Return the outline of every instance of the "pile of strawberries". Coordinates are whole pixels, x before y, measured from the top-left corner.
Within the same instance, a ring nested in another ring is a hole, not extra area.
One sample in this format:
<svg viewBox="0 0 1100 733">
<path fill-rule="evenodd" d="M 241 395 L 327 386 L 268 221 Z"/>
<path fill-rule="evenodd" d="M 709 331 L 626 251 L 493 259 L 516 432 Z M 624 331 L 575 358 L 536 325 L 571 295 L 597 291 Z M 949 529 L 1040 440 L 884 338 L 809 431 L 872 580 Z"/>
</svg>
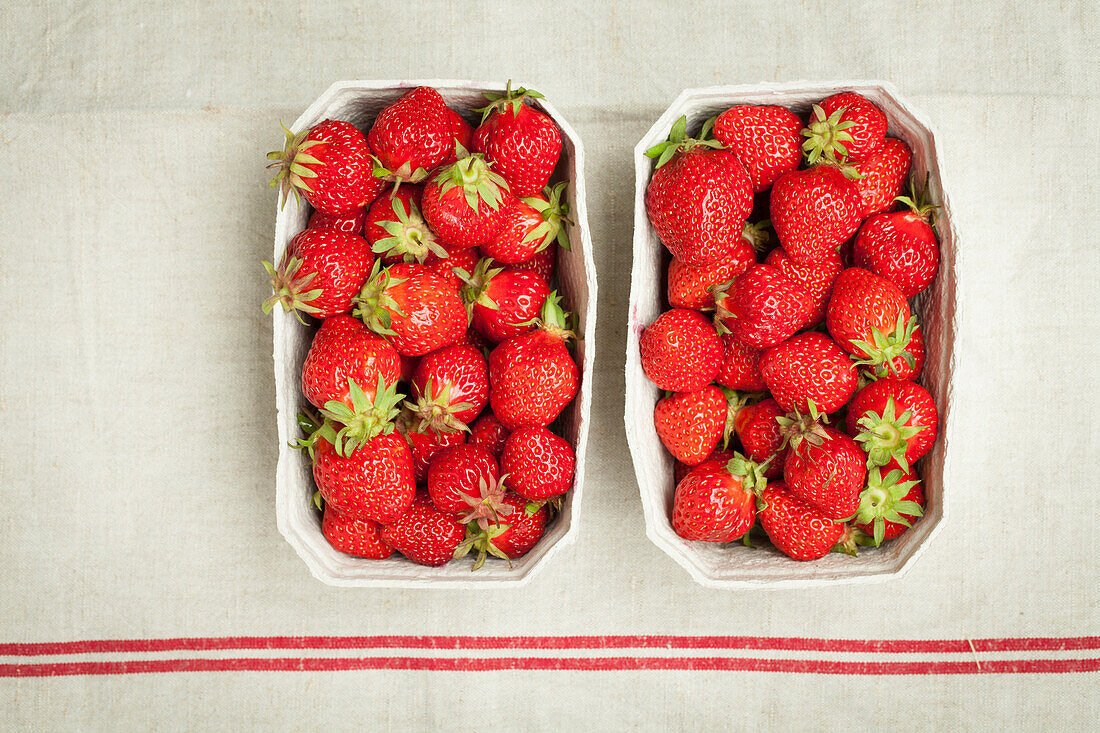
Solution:
<svg viewBox="0 0 1100 733">
<path fill-rule="evenodd" d="M 757 519 L 773 545 L 797 561 L 817 559 L 835 549 L 855 555 L 857 545 L 877 545 L 903 534 L 922 514 L 924 496 L 915 464 L 936 441 L 938 416 L 932 396 L 917 381 L 925 359 L 924 336 L 908 301 L 931 285 L 939 267 L 938 245 L 931 221 L 935 208 L 900 194 L 909 178 L 911 153 L 904 141 L 886 136 L 889 120 L 875 104 L 858 94 L 845 91 L 822 100 L 805 121 L 780 106 L 734 106 L 706 123 L 697 138 L 686 137 L 686 118 L 679 118 L 667 141 L 646 152 L 658 161 L 645 197 L 650 222 L 673 257 L 668 267 L 668 309 L 643 331 L 639 342 L 644 373 L 666 394 L 655 406 L 657 435 L 676 460 L 676 485 L 671 518 L 673 529 L 686 540 L 748 543 Z M 777 246 L 769 250 L 769 228 L 773 228 Z"/>
<path fill-rule="evenodd" d="M 396 551 L 418 564 L 437 566 L 472 552 L 478 568 L 489 554 L 510 560 L 524 555 L 539 541 L 554 509 L 572 486 L 575 456 L 569 441 L 549 429 L 577 392 L 581 375 L 566 343 L 575 335 L 553 285 L 558 245 L 567 246 L 565 183 L 549 184 L 563 148 L 560 132 L 551 118 L 525 101 L 542 95 L 510 86 L 504 95 L 488 95 L 479 126 L 473 128 L 430 87 L 416 87 L 381 111 L 366 134 L 347 122 L 329 119 L 297 134 L 286 131 L 286 149 L 268 154 L 284 197 L 293 192 L 314 208 L 307 228 L 291 240 L 278 267 L 266 262 L 274 293 L 263 305 L 267 313 L 277 305 L 320 322 L 301 370 L 302 393 L 317 411 L 298 416 L 305 438 L 297 442 L 311 456 L 324 535 L 335 549 L 363 558 L 384 559 Z"/>
</svg>

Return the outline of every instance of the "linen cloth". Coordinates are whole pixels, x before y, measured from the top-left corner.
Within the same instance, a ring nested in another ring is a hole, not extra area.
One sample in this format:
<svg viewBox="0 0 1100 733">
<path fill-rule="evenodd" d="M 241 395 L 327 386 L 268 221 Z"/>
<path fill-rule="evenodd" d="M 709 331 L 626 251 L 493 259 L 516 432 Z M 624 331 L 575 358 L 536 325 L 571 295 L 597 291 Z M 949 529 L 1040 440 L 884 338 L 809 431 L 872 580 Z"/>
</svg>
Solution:
<svg viewBox="0 0 1100 733">
<path fill-rule="evenodd" d="M 0 727 L 62 729 L 448 728 L 488 724 L 508 729 L 834 729 L 853 725 L 966 729 L 1091 727 L 1100 711 L 1098 674 L 1086 671 L 1004 672 L 997 660 L 1094 658 L 1100 633 L 1098 535 L 1097 318 L 1096 148 L 1082 128 L 1097 118 L 1096 6 L 1086 2 L 1045 6 L 990 2 L 955 4 L 703 3 L 691 12 L 660 2 L 163 3 L 13 3 L 0 10 L 0 176 L 2 199 L 0 371 L 0 665 Z M 905 577 L 887 583 L 806 590 L 726 592 L 704 589 L 647 540 L 622 425 L 623 356 L 632 228 L 632 146 L 682 88 L 707 84 L 842 77 L 889 79 L 934 121 L 958 235 L 958 322 L 954 413 L 958 475 L 944 529 Z M 590 465 L 579 537 L 523 588 L 496 591 L 336 589 L 317 582 L 275 528 L 273 477 L 276 451 L 269 323 L 258 308 L 268 289 L 259 261 L 270 256 L 275 206 L 262 155 L 282 143 L 277 120 L 290 121 L 335 79 L 511 78 L 544 92 L 575 126 L 586 146 L 590 216 L 600 288 Z M 13 667 L 46 663 L 209 659 L 211 653 L 164 639 L 240 639 L 274 650 L 223 650 L 217 657 L 287 659 L 271 668 L 20 677 Z M 880 645 L 728 651 L 792 637 L 826 640 L 950 640 L 943 657 Z M 594 651 L 453 650 L 477 635 L 545 645 L 547 637 L 607 635 Z M 753 664 L 562 664 L 520 670 L 531 658 L 754 658 Z M 858 674 L 873 649 L 875 661 L 944 660 L 976 667 L 958 674 Z M 389 638 L 410 669 L 325 669 L 311 658 L 362 657 Z M 66 647 L 50 657 L 23 645 L 118 639 L 156 640 L 172 649 Z M 437 660 L 469 658 L 520 660 L 454 667 Z M 798 672 L 780 661 L 810 657 L 824 664 Z M 668 650 L 698 636 L 700 649 Z"/>
</svg>

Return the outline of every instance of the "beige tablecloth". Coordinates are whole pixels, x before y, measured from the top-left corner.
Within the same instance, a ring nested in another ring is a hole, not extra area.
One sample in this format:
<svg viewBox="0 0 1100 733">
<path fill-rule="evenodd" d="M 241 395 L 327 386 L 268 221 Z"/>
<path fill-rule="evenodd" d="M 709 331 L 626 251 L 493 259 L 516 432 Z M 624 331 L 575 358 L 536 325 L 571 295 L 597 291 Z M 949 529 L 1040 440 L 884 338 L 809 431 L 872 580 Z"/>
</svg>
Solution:
<svg viewBox="0 0 1100 733">
<path fill-rule="evenodd" d="M 0 727 L 61 729 L 586 729 L 1091 728 L 1099 709 L 1100 599 L 1098 452 L 1097 147 L 1089 131 L 1098 119 L 1095 4 L 739 4 L 458 2 L 352 3 L 35 3 L 19 0 L 0 9 L 0 206 L 6 231 L 0 243 L 0 417 Z M 622 425 L 623 358 L 631 235 L 632 146 L 683 86 L 839 77 L 888 79 L 936 122 L 959 235 L 959 310 L 952 515 L 928 552 L 897 582 L 810 590 L 725 592 L 703 589 L 647 540 Z M 258 307 L 267 287 L 259 261 L 270 254 L 274 208 L 262 154 L 280 144 L 279 119 L 290 121 L 334 79 L 403 78 L 515 78 L 547 94 L 587 144 L 590 216 L 600 283 L 596 395 L 583 520 L 578 539 L 524 588 L 497 591 L 336 589 L 318 583 L 275 529 L 273 480 L 276 448 L 269 323 Z"/>
</svg>

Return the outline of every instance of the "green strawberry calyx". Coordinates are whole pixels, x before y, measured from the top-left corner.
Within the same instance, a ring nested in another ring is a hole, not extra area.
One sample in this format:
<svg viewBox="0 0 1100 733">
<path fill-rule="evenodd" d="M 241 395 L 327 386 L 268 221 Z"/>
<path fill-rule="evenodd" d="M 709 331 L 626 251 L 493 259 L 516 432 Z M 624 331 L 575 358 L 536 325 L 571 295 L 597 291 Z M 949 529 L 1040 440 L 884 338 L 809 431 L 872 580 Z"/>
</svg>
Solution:
<svg viewBox="0 0 1100 733">
<path fill-rule="evenodd" d="M 393 316 L 404 317 L 399 305 L 389 292 L 390 288 L 394 287 L 406 281 L 406 279 L 393 277 L 387 268 L 383 267 L 381 260 L 376 260 L 371 273 L 360 292 L 352 301 L 356 304 L 352 314 L 361 320 L 373 333 L 389 336 L 397 335 L 392 326 Z"/>
<path fill-rule="evenodd" d="M 311 128 L 296 134 L 280 122 L 286 138 L 284 150 L 269 152 L 266 157 L 272 161 L 267 167 L 277 169 L 269 184 L 273 188 L 278 188 L 280 192 L 280 206 L 284 206 L 292 192 L 300 206 L 301 204 L 301 191 L 312 193 L 313 189 L 309 186 L 308 179 L 317 177 L 319 173 L 307 166 L 322 166 L 327 164 L 306 151 L 315 146 L 329 141 L 310 138 Z"/>
<path fill-rule="evenodd" d="M 394 420 L 400 412 L 399 405 L 406 395 L 397 392 L 397 382 L 388 385 L 379 373 L 374 397 L 367 395 L 354 379 L 348 378 L 350 406 L 343 401 L 331 400 L 319 411 L 329 421 L 339 424 L 332 442 L 338 455 L 346 457 L 379 435 L 390 434 L 394 429 Z"/>
<path fill-rule="evenodd" d="M 771 221 L 768 219 L 764 219 L 756 223 L 745 222 L 743 226 L 742 237 L 753 249 L 756 253 L 763 253 L 767 251 L 771 240 L 771 236 L 768 230 L 771 226 Z"/>
<path fill-rule="evenodd" d="M 451 398 L 452 383 L 446 381 L 437 394 L 433 387 L 433 377 L 427 377 L 424 392 L 411 410 L 417 421 L 415 431 L 423 433 L 431 430 L 437 433 L 469 432 L 469 427 L 454 415 L 457 413 L 472 409 L 474 405 L 468 402 L 452 403 Z"/>
<path fill-rule="evenodd" d="M 463 493 L 462 497 L 471 508 L 460 518 L 460 522 L 466 525 L 466 537 L 456 548 L 453 555 L 456 559 L 464 556 L 472 550 L 476 550 L 478 554 L 472 569 L 476 571 L 482 567 L 487 556 L 491 555 L 508 561 L 511 566 L 510 560 L 504 552 L 499 549 L 493 541 L 510 529 L 513 523 L 505 523 L 502 518 L 511 518 L 515 510 L 511 505 L 503 501 L 506 491 L 505 483 L 507 473 L 492 483 L 481 478 L 480 485 L 480 496 L 474 497 Z M 529 507 L 524 512 L 529 515 L 533 513 Z"/>
<path fill-rule="evenodd" d="M 400 256 L 404 262 L 412 262 L 423 263 L 430 254 L 445 259 L 450 255 L 442 246 L 423 218 L 419 208 L 414 201 L 409 199 L 407 211 L 402 200 L 397 196 L 392 196 L 392 208 L 396 218 L 379 222 L 379 226 L 390 236 L 378 240 L 372 246 L 372 250 L 377 254 L 395 256 Z"/>
<path fill-rule="evenodd" d="M 512 324 L 518 326 L 534 325 L 540 330 L 558 338 L 564 342 L 575 339 L 577 335 L 575 328 L 571 327 L 571 322 L 575 320 L 574 315 L 565 311 L 561 306 L 562 296 L 555 290 L 548 295 L 541 309 L 538 317 L 528 321 Z"/>
<path fill-rule="evenodd" d="M 539 242 L 536 252 L 540 252 L 556 241 L 564 250 L 570 250 L 570 244 L 565 224 L 574 225 L 573 220 L 569 218 L 570 210 L 569 206 L 562 198 L 568 182 L 561 182 L 552 186 L 547 186 L 543 192 L 545 199 L 538 197 L 521 198 L 522 201 L 538 211 L 543 220 L 540 224 L 529 230 L 522 239 L 524 243 L 535 241 Z"/>
<path fill-rule="evenodd" d="M 446 193 L 455 188 L 461 188 L 464 199 L 469 207 L 476 212 L 482 202 L 495 211 L 499 210 L 509 186 L 501 175 L 491 170 L 491 163 L 487 162 L 483 154 L 477 153 L 469 153 L 458 143 L 455 147 L 460 158 L 453 163 L 440 167 L 433 178 L 438 186 L 438 196 L 440 200 Z"/>
<path fill-rule="evenodd" d="M 510 79 L 506 85 L 506 90 L 504 94 L 490 93 L 485 93 L 484 97 L 489 104 L 483 107 L 474 109 L 473 111 L 482 113 L 482 124 L 495 112 L 500 113 L 510 110 L 513 117 L 518 116 L 524 104 L 524 99 L 544 99 L 544 95 L 535 90 L 522 87 L 512 90 L 512 82 Z"/>
<path fill-rule="evenodd" d="M 853 347 L 864 354 L 864 358 L 852 360 L 855 365 L 870 367 L 866 370 L 873 380 L 899 374 L 894 362 L 899 356 L 913 369 L 916 365 L 915 359 L 908 348 L 917 325 L 917 319 L 912 315 L 906 323 L 903 311 L 899 311 L 894 330 L 887 335 L 875 328 L 871 328 L 871 341 L 855 340 L 851 342 Z"/>
<path fill-rule="evenodd" d="M 299 257 L 290 257 L 283 260 L 277 270 L 271 262 L 266 261 L 262 263 L 269 276 L 273 294 L 262 303 L 262 311 L 269 315 L 276 305 L 281 305 L 285 312 L 292 313 L 301 323 L 306 324 L 300 313 L 319 314 L 320 310 L 311 303 L 321 296 L 323 291 L 321 288 L 307 289 L 318 272 L 300 273 L 303 262 Z"/>
<path fill-rule="evenodd" d="M 865 547 L 874 545 L 872 539 L 859 529 L 849 524 L 845 523 L 841 536 L 831 551 L 846 554 L 852 556 L 858 556 L 858 547 Z"/>
<path fill-rule="evenodd" d="M 493 310 L 499 310 L 499 306 L 488 293 L 494 277 L 503 271 L 503 267 L 493 267 L 495 261 L 490 258 L 482 258 L 470 274 L 459 268 L 454 269 L 455 273 L 465 284 L 461 291 L 461 295 L 468 312 L 472 313 L 473 304 L 477 304 Z"/>
<path fill-rule="evenodd" d="M 740 479 L 741 487 L 744 491 L 754 494 L 758 501 L 767 485 L 767 479 L 764 474 L 774 457 L 770 457 L 762 463 L 758 463 L 746 457 L 739 452 L 735 452 L 733 457 L 726 463 L 725 469 L 732 477 Z"/>
<path fill-rule="evenodd" d="M 928 426 L 920 425 L 908 425 L 913 415 L 909 409 L 897 416 L 894 397 L 890 396 L 881 414 L 868 410 L 857 422 L 858 426 L 864 429 L 854 437 L 868 455 L 868 468 L 887 465 L 893 459 L 905 470 L 910 469 L 905 455 L 909 440 Z"/>
<path fill-rule="evenodd" d="M 673 125 L 667 140 L 651 147 L 645 152 L 646 157 L 657 158 L 656 169 L 660 168 L 671 160 L 677 153 L 689 151 L 696 148 L 723 149 L 722 143 L 716 140 L 707 138 L 713 125 L 713 120 L 708 120 L 698 138 L 691 138 L 686 136 L 687 122 L 686 116 L 681 116 Z"/>
<path fill-rule="evenodd" d="M 906 517 L 923 517 L 923 510 L 917 502 L 905 500 L 905 496 L 918 484 L 920 480 L 902 480 L 906 475 L 901 469 L 893 469 L 883 477 L 880 467 L 876 466 L 869 471 L 866 486 L 859 495 L 859 505 L 854 520 L 859 523 L 872 525 L 874 547 L 882 544 L 885 532 L 885 522 L 888 521 L 910 527 L 911 523 Z"/>
<path fill-rule="evenodd" d="M 911 179 L 909 183 L 909 196 L 897 196 L 894 200 L 905 205 L 914 213 L 930 225 L 934 225 L 936 212 L 941 207 L 931 203 L 929 196 L 929 177 L 927 173 L 924 184 L 919 194 L 915 185 L 915 180 Z"/>
<path fill-rule="evenodd" d="M 808 412 L 804 414 L 797 409 L 788 415 L 776 417 L 782 439 L 782 445 L 788 445 L 792 451 L 797 451 L 803 442 L 815 446 L 821 446 L 826 439 L 831 439 L 824 426 L 828 423 L 828 416 L 819 412 L 813 400 L 808 400 Z"/>
<path fill-rule="evenodd" d="M 737 417 L 743 408 L 761 399 L 762 395 L 758 393 L 748 393 L 740 392 L 724 387 L 719 387 L 725 396 L 727 404 L 726 418 L 723 430 L 722 443 L 723 450 L 727 449 L 730 440 L 735 432 L 735 425 Z"/>
<path fill-rule="evenodd" d="M 807 127 L 801 130 L 801 135 L 806 138 L 802 145 L 807 166 L 813 166 L 819 162 L 843 164 L 849 153 L 845 144 L 853 142 L 854 138 L 848 130 L 857 124 L 852 121 L 840 121 L 847 107 L 841 107 L 828 116 L 820 105 L 815 104 Z"/>
</svg>

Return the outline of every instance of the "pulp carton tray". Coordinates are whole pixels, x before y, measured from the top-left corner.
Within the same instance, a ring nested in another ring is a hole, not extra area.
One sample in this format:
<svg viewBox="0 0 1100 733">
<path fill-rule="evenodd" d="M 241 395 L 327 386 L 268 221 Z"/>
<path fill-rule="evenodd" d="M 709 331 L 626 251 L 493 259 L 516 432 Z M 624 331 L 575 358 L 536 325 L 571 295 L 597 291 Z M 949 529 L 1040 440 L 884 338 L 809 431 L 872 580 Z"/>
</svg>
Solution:
<svg viewBox="0 0 1100 733">
<path fill-rule="evenodd" d="M 579 394 L 557 423 L 577 451 L 574 487 L 540 543 L 530 553 L 511 564 L 491 560 L 474 573 L 470 556 L 437 569 L 417 565 L 397 555 L 382 561 L 360 559 L 335 551 L 321 534 L 320 515 L 309 507 L 314 488 L 308 456 L 287 444 L 300 436 L 295 416 L 306 403 L 300 388 L 300 369 L 315 332 L 278 308 L 274 314 L 274 352 L 279 450 L 276 480 L 276 505 L 279 530 L 318 579 L 330 585 L 412 587 L 475 587 L 485 584 L 518 585 L 527 581 L 554 553 L 574 538 L 581 504 L 590 411 L 596 305 L 596 278 L 586 214 L 582 143 L 574 130 L 549 101 L 540 99 L 535 104 L 553 118 L 562 132 L 563 150 L 556 174 L 568 180 L 568 202 L 574 224 L 566 226 L 572 250 L 559 252 L 557 279 L 566 307 L 577 314 L 580 326 L 575 354 L 583 375 Z M 448 104 L 474 124 L 480 119 L 472 110 L 485 104 L 484 92 L 505 92 L 505 83 L 443 80 L 418 81 L 343 81 L 335 83 L 294 122 L 293 131 L 298 132 L 328 118 L 346 120 L 367 132 L 378 113 L 412 87 L 424 85 L 437 89 Z M 278 263 L 289 240 L 305 227 L 310 210 L 307 204 L 298 205 L 293 197 L 277 213 L 273 260 Z"/>
<path fill-rule="evenodd" d="M 927 119 L 908 104 L 889 83 L 841 81 L 713 87 L 684 90 L 635 147 L 635 221 L 626 369 L 625 422 L 650 539 L 688 571 L 702 585 L 717 587 L 795 587 L 847 581 L 883 580 L 901 575 L 927 546 L 942 525 L 945 515 L 944 478 L 951 432 L 950 428 L 955 304 L 955 240 L 949 203 L 943 189 L 935 136 Z M 817 561 L 800 564 L 771 547 L 753 548 L 682 540 L 672 529 L 670 515 L 674 492 L 673 459 L 663 447 L 653 425 L 653 408 L 659 396 L 657 387 L 643 374 L 637 342 L 643 329 L 668 307 L 665 303 L 665 273 L 669 257 L 647 218 L 644 197 L 655 163 L 644 154 L 649 147 L 665 140 L 673 124 L 682 115 L 687 115 L 689 132 L 696 133 L 705 120 L 737 104 L 783 105 L 805 120 L 812 104 L 843 89 L 863 94 L 882 108 L 890 122 L 889 134 L 903 139 L 913 151 L 912 175 L 922 182 L 928 172 L 931 199 L 940 206 L 936 224 L 941 250 L 941 268 L 934 284 L 916 299 L 914 309 L 926 337 L 927 361 L 920 379 L 935 399 L 940 413 L 940 436 L 934 449 L 918 463 L 928 503 L 923 518 L 900 538 L 875 549 L 862 549 L 858 558 L 833 553 Z"/>
</svg>

